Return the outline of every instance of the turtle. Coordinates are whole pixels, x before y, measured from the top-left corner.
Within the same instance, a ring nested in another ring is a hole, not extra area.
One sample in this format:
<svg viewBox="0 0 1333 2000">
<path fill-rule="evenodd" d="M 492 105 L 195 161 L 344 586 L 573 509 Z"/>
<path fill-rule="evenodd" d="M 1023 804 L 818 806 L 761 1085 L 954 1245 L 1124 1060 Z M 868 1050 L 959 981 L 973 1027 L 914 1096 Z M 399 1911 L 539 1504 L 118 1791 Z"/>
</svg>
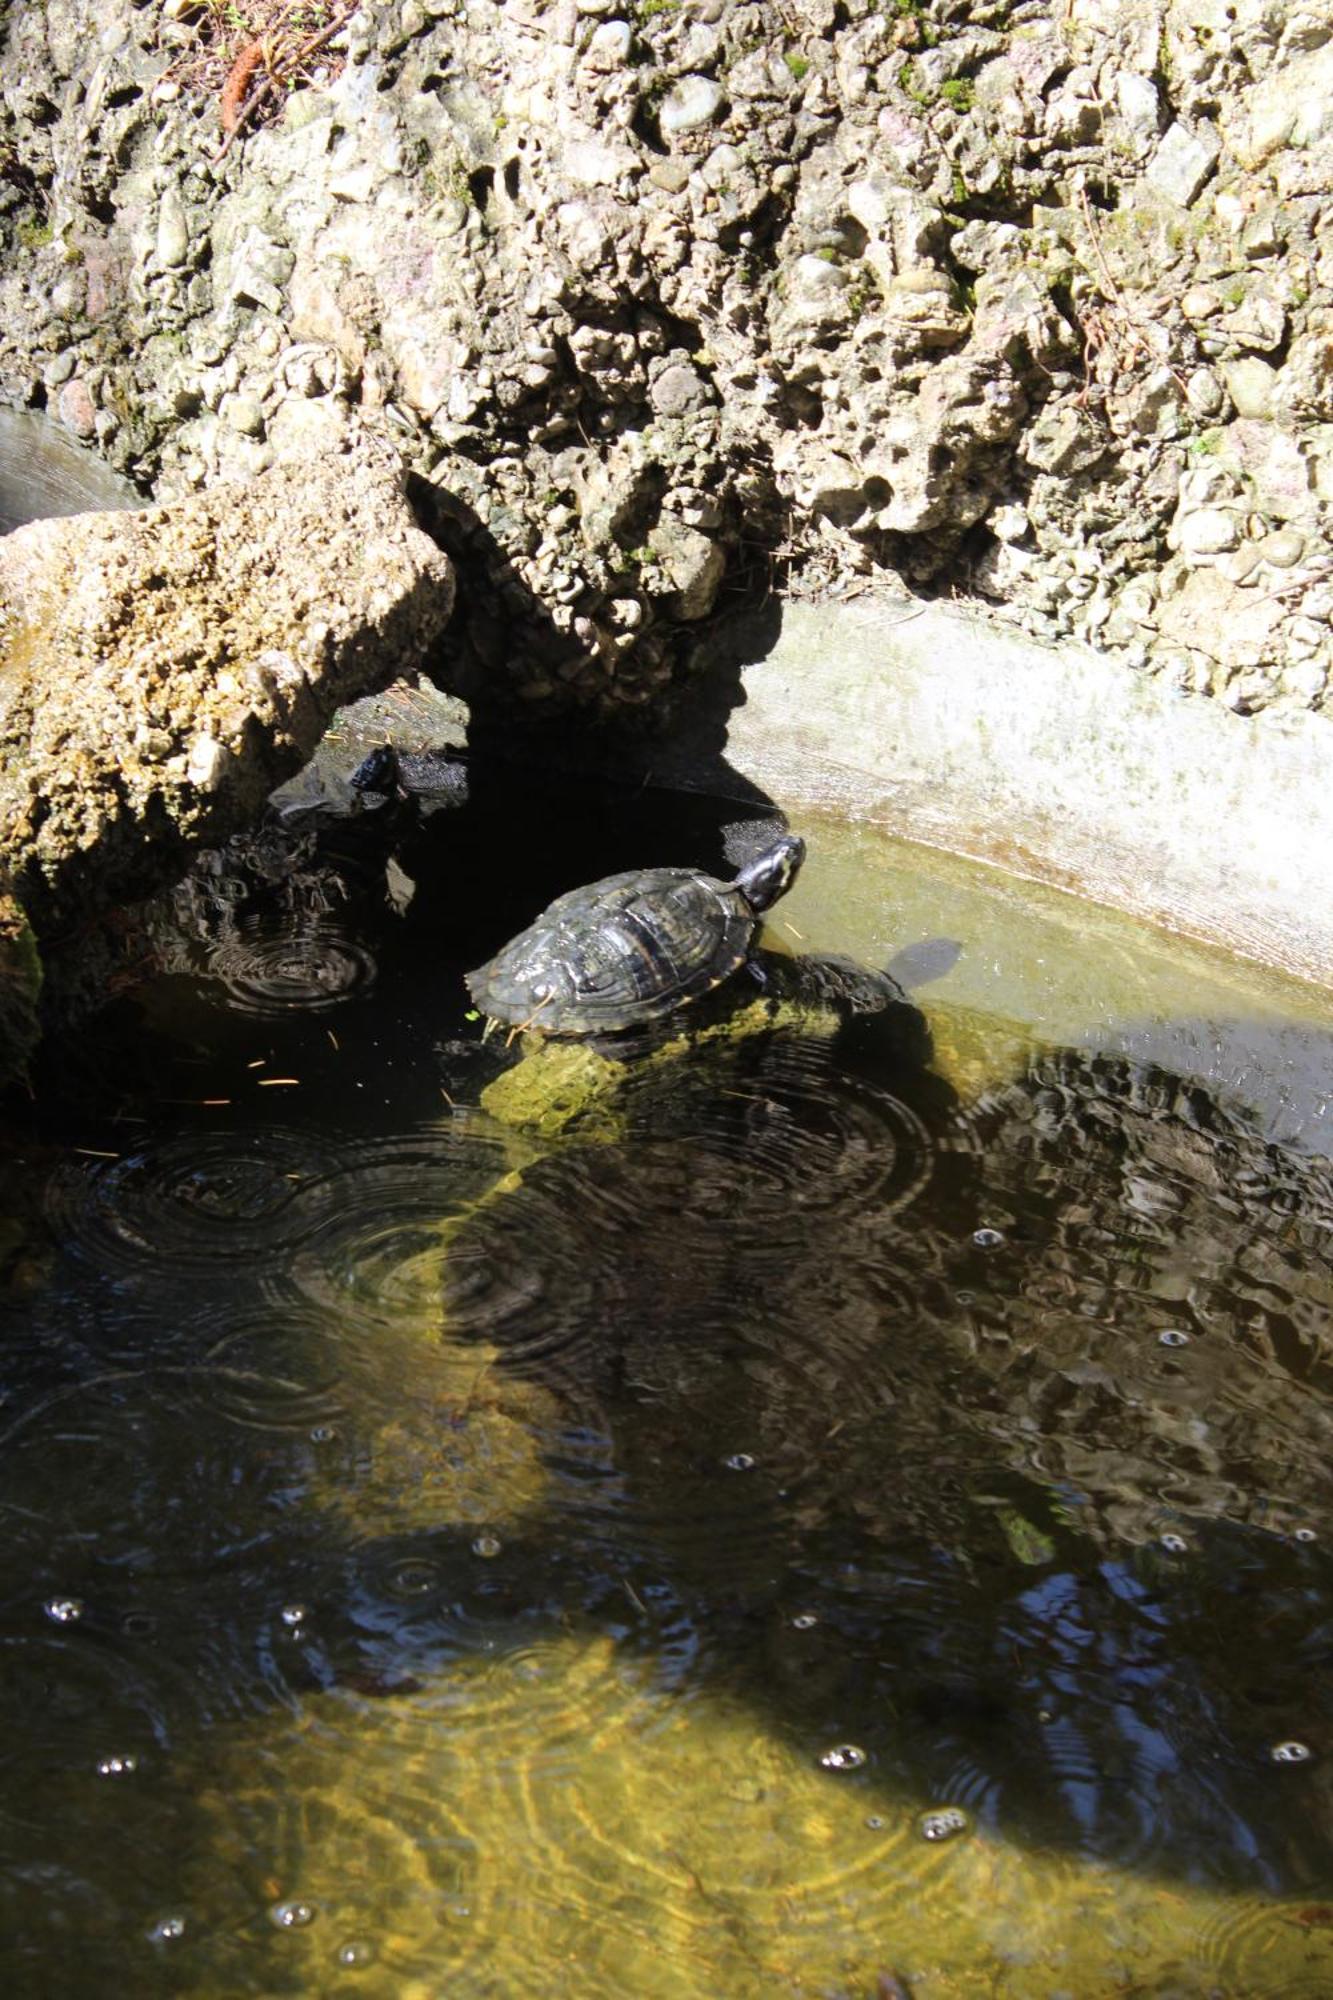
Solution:
<svg viewBox="0 0 1333 2000">
<path fill-rule="evenodd" d="M 762 913 L 791 887 L 805 856 L 805 844 L 797 835 L 783 834 L 727 883 L 695 869 L 667 866 L 627 871 L 565 893 L 484 965 L 466 974 L 467 986 L 478 1008 L 494 1021 L 559 1037 L 595 1036 L 651 1026 L 725 981 L 745 963 Z"/>
</svg>

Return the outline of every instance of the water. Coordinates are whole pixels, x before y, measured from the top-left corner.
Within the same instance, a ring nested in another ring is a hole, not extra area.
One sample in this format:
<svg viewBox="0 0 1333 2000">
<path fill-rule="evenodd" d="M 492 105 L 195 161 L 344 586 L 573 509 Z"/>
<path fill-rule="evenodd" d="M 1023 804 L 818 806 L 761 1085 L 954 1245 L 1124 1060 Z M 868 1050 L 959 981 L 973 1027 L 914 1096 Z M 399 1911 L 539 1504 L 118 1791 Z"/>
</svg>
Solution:
<svg viewBox="0 0 1333 2000">
<path fill-rule="evenodd" d="M 18 1993 L 764 1996 L 1312 1995 L 1333 1991 L 1333 1519 L 1329 1493 L 1333 1190 L 1323 1112 L 1333 1008 L 1316 996 L 1004 880 L 816 823 L 806 874 L 771 922 L 772 945 L 905 968 L 911 1001 L 859 1014 L 811 1003 L 745 1025 L 702 1004 L 694 1046 L 618 1067 L 551 1048 L 522 1060 L 468 1019 L 460 975 L 572 881 L 652 859 L 721 863 L 747 841 L 740 807 L 486 786 L 467 809 L 250 845 L 232 874 L 210 868 L 116 941 L 115 996 L 46 1050 L 32 1101 L 9 1104 L 0 1228 L 6 1334 L 0 1427 L 3 1978 Z"/>
</svg>

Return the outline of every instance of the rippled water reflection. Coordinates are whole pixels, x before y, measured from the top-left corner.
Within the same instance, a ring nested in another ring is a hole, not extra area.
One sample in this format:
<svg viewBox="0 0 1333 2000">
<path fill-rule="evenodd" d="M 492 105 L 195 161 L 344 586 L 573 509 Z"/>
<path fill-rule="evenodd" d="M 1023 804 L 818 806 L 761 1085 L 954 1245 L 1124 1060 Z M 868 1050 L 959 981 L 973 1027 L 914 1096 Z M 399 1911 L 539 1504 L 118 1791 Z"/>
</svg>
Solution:
<svg viewBox="0 0 1333 2000">
<path fill-rule="evenodd" d="M 1241 1107 L 1153 1067 L 1073 1049 L 1043 1051 L 965 1091 L 909 1004 L 850 1019 L 816 1012 L 630 1066 L 556 1129 L 512 1115 L 542 1059 L 489 1088 L 518 1052 L 480 1043 L 455 975 L 489 946 L 496 883 L 450 901 L 456 927 L 443 946 L 429 853 L 407 852 L 421 885 L 419 920 L 377 895 L 367 854 L 307 847 L 290 863 L 194 883 L 154 922 L 155 977 L 54 1052 L 29 1121 L 7 1135 L 3 1440 L 3 1967 L 13 1991 L 721 1996 L 1311 1994 L 1333 1991 L 1329 1317 L 1333 1301 L 1333 1172 L 1324 1158 L 1271 1144 Z M 937 1044 L 985 1049 L 988 1028 L 920 995 Z M 442 875 L 456 882 L 449 827 L 433 826 Z M 227 971 L 243 938 L 265 950 Z"/>
</svg>

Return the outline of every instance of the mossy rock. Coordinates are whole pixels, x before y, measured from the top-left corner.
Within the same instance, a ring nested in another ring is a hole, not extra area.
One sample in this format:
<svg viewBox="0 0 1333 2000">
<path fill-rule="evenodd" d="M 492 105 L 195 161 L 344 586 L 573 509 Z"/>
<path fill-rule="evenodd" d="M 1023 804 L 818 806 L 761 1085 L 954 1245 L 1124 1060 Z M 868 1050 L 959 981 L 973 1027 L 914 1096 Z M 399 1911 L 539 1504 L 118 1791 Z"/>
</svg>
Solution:
<svg viewBox="0 0 1333 2000">
<path fill-rule="evenodd" d="M 628 1090 L 638 1095 L 679 1068 L 683 1057 L 714 1053 L 725 1062 L 726 1052 L 762 1035 L 775 1033 L 830 1038 L 852 1017 L 904 1006 L 904 995 L 892 979 L 839 960 L 797 960 L 777 953 L 757 956 L 764 983 L 758 992 L 750 981 L 736 982 L 682 1013 L 669 1029 L 669 1038 L 647 1046 L 633 1041 L 559 1040 L 531 1033 L 522 1037 L 522 1058 L 487 1085 L 481 1096 L 482 1109 L 499 1121 L 549 1144 L 571 1138 L 583 1143 L 613 1143 L 624 1135 L 623 1103 Z"/>
</svg>

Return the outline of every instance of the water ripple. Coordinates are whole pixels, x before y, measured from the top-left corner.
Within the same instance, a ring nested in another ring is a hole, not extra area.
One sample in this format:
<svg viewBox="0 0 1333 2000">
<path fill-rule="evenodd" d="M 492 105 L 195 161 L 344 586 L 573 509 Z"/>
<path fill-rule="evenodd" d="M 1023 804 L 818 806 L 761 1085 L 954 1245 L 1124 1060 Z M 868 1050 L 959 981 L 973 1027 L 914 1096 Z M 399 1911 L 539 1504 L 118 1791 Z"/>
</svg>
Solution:
<svg viewBox="0 0 1333 2000">
<path fill-rule="evenodd" d="M 292 1247 L 311 1227 L 324 1202 L 319 1187 L 346 1155 L 336 1140 L 275 1126 L 253 1133 L 180 1133 L 146 1145 L 111 1162 L 61 1164 L 46 1185 L 45 1200 L 48 1223 L 61 1245 L 102 1272 L 207 1271 L 245 1263 L 257 1266 Z"/>
<path fill-rule="evenodd" d="M 264 1018 L 277 1018 L 294 1011 L 315 1012 L 330 1009 L 373 986 L 377 965 L 370 951 L 329 922 L 308 922 L 294 928 L 275 929 L 254 921 L 243 920 L 210 954 L 207 971 L 224 986 L 236 1011 Z"/>
</svg>

